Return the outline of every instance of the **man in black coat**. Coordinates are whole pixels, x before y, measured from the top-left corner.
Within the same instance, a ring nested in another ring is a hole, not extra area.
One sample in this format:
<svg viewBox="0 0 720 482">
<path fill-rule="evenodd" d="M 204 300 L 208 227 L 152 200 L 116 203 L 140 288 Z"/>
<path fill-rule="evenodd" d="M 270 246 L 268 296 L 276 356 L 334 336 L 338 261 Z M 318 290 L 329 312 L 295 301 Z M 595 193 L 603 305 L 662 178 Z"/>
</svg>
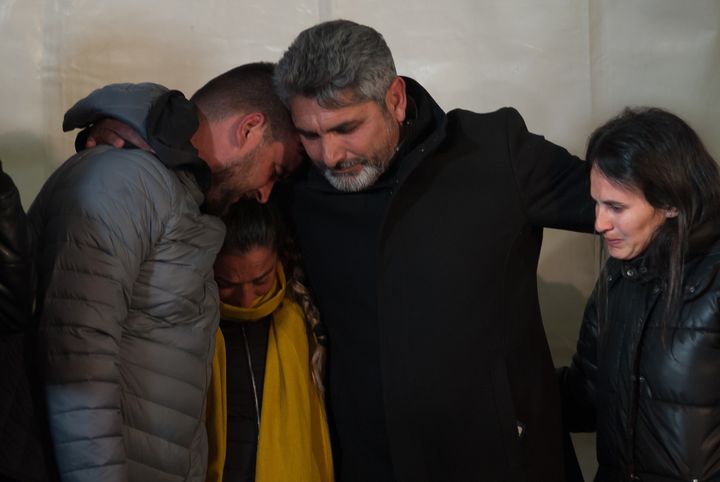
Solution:
<svg viewBox="0 0 720 482">
<path fill-rule="evenodd" d="M 342 482 L 413 482 L 524 481 L 555 482 L 564 480 L 559 396 L 538 305 L 536 271 L 544 227 L 592 232 L 593 212 L 586 164 L 540 136 L 529 133 L 519 113 L 510 107 L 484 115 L 458 109 L 445 114 L 426 91 L 414 80 L 397 76 L 391 54 L 381 35 L 368 27 L 342 20 L 319 24 L 301 33 L 281 58 L 273 81 L 289 109 L 312 164 L 290 188 L 287 199 L 311 284 L 328 331 L 330 346 L 328 391 L 338 480 Z"/>
</svg>

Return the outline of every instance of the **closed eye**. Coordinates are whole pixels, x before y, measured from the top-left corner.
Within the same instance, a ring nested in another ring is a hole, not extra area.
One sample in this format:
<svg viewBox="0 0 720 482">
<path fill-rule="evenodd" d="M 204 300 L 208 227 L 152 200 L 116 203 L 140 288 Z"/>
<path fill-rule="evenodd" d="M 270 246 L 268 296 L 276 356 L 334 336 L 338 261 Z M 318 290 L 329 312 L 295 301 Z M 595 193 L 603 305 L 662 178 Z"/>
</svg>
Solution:
<svg viewBox="0 0 720 482">
<path fill-rule="evenodd" d="M 353 132 L 358 128 L 359 124 L 358 122 L 353 122 L 349 123 L 341 124 L 333 128 L 332 131 L 338 134 L 349 134 Z"/>
<path fill-rule="evenodd" d="M 302 129 L 297 129 L 297 131 L 299 135 L 302 139 L 309 140 L 314 140 L 319 138 L 319 134 L 315 132 L 300 130 Z"/>
</svg>

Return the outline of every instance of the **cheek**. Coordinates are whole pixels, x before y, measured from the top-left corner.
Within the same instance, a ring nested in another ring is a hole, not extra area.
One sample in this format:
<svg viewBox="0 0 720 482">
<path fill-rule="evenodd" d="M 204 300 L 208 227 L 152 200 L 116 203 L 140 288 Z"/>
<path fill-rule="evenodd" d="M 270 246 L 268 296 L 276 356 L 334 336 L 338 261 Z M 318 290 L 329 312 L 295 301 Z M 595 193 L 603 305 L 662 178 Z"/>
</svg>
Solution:
<svg viewBox="0 0 720 482">
<path fill-rule="evenodd" d="M 255 295 L 258 296 L 262 296 L 269 292 L 271 289 L 273 285 L 274 281 L 275 280 L 271 278 L 271 279 L 261 285 L 255 287 Z"/>
<path fill-rule="evenodd" d="M 630 244 L 639 250 L 643 249 L 648 243 L 654 231 L 654 229 L 648 223 L 638 223 L 637 220 L 626 220 L 626 222 L 618 226 L 617 229 L 622 237 Z"/>
<path fill-rule="evenodd" d="M 373 157 L 376 144 L 377 145 L 384 145 L 384 136 L 379 132 L 367 132 L 363 131 L 349 135 L 344 138 L 343 146 L 348 158 L 358 158 L 356 157 L 366 158 Z"/>
<path fill-rule="evenodd" d="M 658 217 L 656 214 L 647 224 L 645 227 L 645 234 L 644 239 L 648 244 L 657 231 L 661 228 L 665 221 L 665 217 Z"/>
<path fill-rule="evenodd" d="M 632 222 L 630 222 L 621 216 L 617 216 L 615 220 L 614 227 L 614 231 L 618 233 L 621 236 L 626 238 L 635 236 L 639 233 L 636 224 L 634 227 Z"/>
<path fill-rule="evenodd" d="M 233 289 L 231 288 L 219 288 L 218 291 L 219 297 L 221 301 L 225 303 L 229 303 L 232 298 L 233 293 Z"/>
<path fill-rule="evenodd" d="M 318 141 L 302 140 L 301 142 L 304 150 L 306 154 L 311 160 L 316 161 L 320 160 L 321 156 L 320 154 L 321 150 L 320 142 Z"/>
<path fill-rule="evenodd" d="M 236 176 L 233 180 L 235 185 L 239 186 L 243 186 L 245 191 L 250 191 L 259 188 L 265 184 L 264 179 L 270 177 L 266 172 L 266 167 L 262 165 L 244 172 L 238 172 Z"/>
<path fill-rule="evenodd" d="M 275 169 L 273 163 L 269 163 L 253 177 L 254 183 L 254 188 L 259 188 L 264 186 L 268 184 L 274 177 Z"/>
</svg>

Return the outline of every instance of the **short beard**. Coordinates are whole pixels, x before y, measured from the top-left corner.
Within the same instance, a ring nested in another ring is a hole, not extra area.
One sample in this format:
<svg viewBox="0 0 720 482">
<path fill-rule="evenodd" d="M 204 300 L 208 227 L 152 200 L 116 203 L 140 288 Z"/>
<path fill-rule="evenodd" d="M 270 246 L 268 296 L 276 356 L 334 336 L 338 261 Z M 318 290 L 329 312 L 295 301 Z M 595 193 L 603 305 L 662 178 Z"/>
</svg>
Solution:
<svg viewBox="0 0 720 482">
<path fill-rule="evenodd" d="M 257 159 L 260 145 L 244 157 L 235 161 L 231 165 L 212 173 L 211 182 L 211 186 L 206 196 L 205 205 L 206 211 L 210 214 L 221 217 L 228 211 L 229 207 L 241 198 L 248 197 L 253 197 L 255 191 L 248 189 L 246 183 L 259 159 Z"/>
<path fill-rule="evenodd" d="M 372 157 L 351 159 L 340 162 L 333 169 L 322 166 L 321 169 L 322 173 L 326 179 L 335 189 L 345 192 L 356 192 L 364 190 L 373 185 L 388 169 L 397 151 L 397 147 L 388 143 L 383 146 L 374 153 Z M 393 138 L 393 130 L 399 130 L 399 127 L 387 111 L 385 111 L 385 119 L 387 123 L 387 139 Z M 361 171 L 354 175 L 337 173 L 337 172 L 357 165 L 362 165 Z M 397 137 L 399 140 L 399 131 Z"/>
<path fill-rule="evenodd" d="M 359 173 L 352 175 L 348 175 L 338 174 L 331 169 L 323 169 L 323 174 L 326 179 L 335 189 L 345 192 L 356 192 L 361 191 L 373 185 L 378 179 L 387 169 L 389 161 L 381 164 L 375 164 L 371 163 L 366 159 L 357 159 L 359 160 L 345 161 L 337 166 L 341 169 L 356 165 L 362 165 L 362 169 Z"/>
<path fill-rule="evenodd" d="M 221 217 L 227 212 L 230 206 L 234 201 L 235 197 L 230 189 L 220 188 L 222 189 L 217 189 L 213 192 L 209 192 L 206 198 L 205 205 L 205 211 L 209 214 L 216 216 Z"/>
</svg>

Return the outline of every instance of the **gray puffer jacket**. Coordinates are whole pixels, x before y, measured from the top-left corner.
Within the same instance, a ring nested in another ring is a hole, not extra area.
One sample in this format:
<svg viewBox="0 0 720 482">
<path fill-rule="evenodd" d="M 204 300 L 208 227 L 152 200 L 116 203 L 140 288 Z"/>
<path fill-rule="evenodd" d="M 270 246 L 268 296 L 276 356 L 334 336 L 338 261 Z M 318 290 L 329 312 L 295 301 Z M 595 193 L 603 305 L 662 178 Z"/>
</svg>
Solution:
<svg viewBox="0 0 720 482">
<path fill-rule="evenodd" d="M 204 423 L 205 403 L 218 318 L 218 292 L 212 276 L 212 265 L 225 235 L 220 219 L 201 213 L 203 195 L 193 174 L 167 167 L 173 163 L 138 149 L 119 149 L 103 146 L 76 154 L 57 169 L 44 186 L 29 212 L 38 240 L 39 312 L 41 319 L 41 335 L 47 345 L 47 403 L 54 448 L 63 481 L 204 481 L 207 461 L 207 441 Z M 147 139 L 145 115 L 157 111 L 157 99 L 167 100 L 168 89 L 152 84 L 108 86 L 75 105 L 65 125 L 94 113 L 114 114 L 111 99 L 123 98 L 114 116 L 133 126 Z"/>
</svg>

